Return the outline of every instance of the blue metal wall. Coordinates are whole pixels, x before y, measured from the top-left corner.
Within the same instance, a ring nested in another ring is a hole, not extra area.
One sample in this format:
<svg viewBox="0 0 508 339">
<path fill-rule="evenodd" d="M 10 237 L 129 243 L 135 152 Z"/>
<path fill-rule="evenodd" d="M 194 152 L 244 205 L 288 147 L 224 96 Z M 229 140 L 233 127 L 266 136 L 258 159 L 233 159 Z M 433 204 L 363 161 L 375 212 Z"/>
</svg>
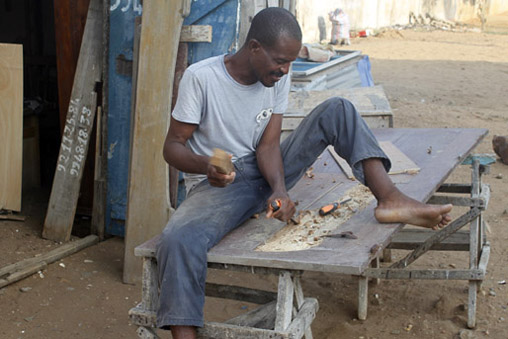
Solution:
<svg viewBox="0 0 508 339">
<path fill-rule="evenodd" d="M 125 67 L 132 58 L 133 52 L 134 28 L 134 21 L 136 16 L 141 15 L 141 7 L 138 0 L 111 0 L 110 19 L 109 63 L 108 131 L 108 166 L 106 220 L 106 233 L 123 237 L 127 204 L 127 192 L 129 160 L 132 81 L 131 75 L 125 73 Z M 211 56 L 235 51 L 235 45 L 238 35 L 237 23 L 238 19 L 239 0 L 192 0 L 190 15 L 184 21 L 184 25 L 212 25 L 212 43 L 189 43 L 189 63 L 193 63 Z"/>
</svg>

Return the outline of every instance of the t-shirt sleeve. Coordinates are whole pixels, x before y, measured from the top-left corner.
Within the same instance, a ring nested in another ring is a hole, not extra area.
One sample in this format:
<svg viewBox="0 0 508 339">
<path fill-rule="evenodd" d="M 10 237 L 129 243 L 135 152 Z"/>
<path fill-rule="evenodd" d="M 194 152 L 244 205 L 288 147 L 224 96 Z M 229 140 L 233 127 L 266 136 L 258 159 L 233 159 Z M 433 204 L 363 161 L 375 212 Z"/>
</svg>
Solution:
<svg viewBox="0 0 508 339">
<path fill-rule="evenodd" d="M 186 70 L 180 82 L 179 87 L 177 101 L 172 113 L 173 118 L 181 122 L 195 124 L 200 124 L 203 109 L 204 97 L 203 90 L 198 78 L 194 72 Z"/>
<path fill-rule="evenodd" d="M 289 73 L 278 82 L 278 86 L 276 88 L 276 94 L 274 112 L 276 114 L 282 114 L 286 112 L 288 105 L 288 99 L 290 88 L 290 78 Z"/>
</svg>

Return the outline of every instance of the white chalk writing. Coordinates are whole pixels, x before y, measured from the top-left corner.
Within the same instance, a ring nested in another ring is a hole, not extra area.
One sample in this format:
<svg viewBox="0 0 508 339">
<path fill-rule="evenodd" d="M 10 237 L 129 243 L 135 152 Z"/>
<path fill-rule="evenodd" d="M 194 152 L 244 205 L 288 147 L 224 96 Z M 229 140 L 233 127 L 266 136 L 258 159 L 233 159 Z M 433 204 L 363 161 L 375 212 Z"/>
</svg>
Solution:
<svg viewBox="0 0 508 339">
<path fill-rule="evenodd" d="M 72 99 L 69 105 L 68 114 L 62 137 L 61 148 L 58 160 L 57 171 L 65 172 L 69 171 L 72 176 L 78 177 L 85 161 L 85 154 L 88 144 L 90 132 L 92 128 L 92 111 L 84 105 L 79 112 L 80 99 Z"/>
<path fill-rule="evenodd" d="M 133 12 L 140 16 L 142 13 L 142 6 L 140 2 L 140 0 L 123 0 L 124 2 L 124 6 L 120 7 L 122 0 L 114 0 L 114 4 L 112 0 L 112 3 L 110 7 L 110 11 L 112 12 L 118 9 L 119 7 L 122 12 L 127 12 L 131 6 L 132 5 Z"/>
</svg>

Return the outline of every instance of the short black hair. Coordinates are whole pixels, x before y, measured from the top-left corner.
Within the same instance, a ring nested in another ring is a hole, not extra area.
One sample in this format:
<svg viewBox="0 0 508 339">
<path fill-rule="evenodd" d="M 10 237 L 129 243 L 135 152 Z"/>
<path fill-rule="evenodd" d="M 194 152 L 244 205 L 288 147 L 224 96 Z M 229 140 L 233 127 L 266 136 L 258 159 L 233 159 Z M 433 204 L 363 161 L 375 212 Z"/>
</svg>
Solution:
<svg viewBox="0 0 508 339">
<path fill-rule="evenodd" d="M 262 10 L 255 15 L 253 19 L 247 35 L 245 43 L 248 43 L 250 40 L 255 39 L 263 45 L 268 47 L 272 47 L 282 35 L 292 38 L 301 42 L 302 36 L 301 29 L 295 17 L 286 9 L 277 7 L 270 7 Z"/>
</svg>

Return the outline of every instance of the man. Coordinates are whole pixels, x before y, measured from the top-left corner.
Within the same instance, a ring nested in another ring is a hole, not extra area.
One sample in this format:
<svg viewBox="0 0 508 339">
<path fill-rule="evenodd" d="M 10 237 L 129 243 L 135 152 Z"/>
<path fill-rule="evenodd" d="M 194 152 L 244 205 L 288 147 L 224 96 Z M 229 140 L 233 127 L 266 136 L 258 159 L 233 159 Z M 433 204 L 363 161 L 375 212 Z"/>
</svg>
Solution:
<svg viewBox="0 0 508 339">
<path fill-rule="evenodd" d="M 338 44 L 343 45 L 350 45 L 350 28 L 349 17 L 342 9 L 338 8 L 333 11 L 328 13 L 330 22 L 332 23 L 331 42 L 330 43 L 334 45 Z"/>
<path fill-rule="evenodd" d="M 422 204 L 402 194 L 393 184 L 387 174 L 390 163 L 365 123 L 348 101 L 337 98 L 330 99 L 318 106 L 284 142 L 280 144 L 282 113 L 286 110 L 290 83 L 287 74 L 301 47 L 301 30 L 296 20 L 288 11 L 278 8 L 266 8 L 254 17 L 245 44 L 236 54 L 214 57 L 191 65 L 186 71 L 180 83 L 179 94 L 164 147 L 164 157 L 168 163 L 186 173 L 187 198 L 174 213 L 164 231 L 157 249 L 160 289 L 160 303 L 157 318 L 158 327 L 171 329 L 174 338 L 195 338 L 195 328 L 203 325 L 204 292 L 207 263 L 207 251 L 217 243 L 230 231 L 277 199 L 281 201 L 281 208 L 275 212 L 268 208 L 267 216 L 286 221 L 295 213 L 295 205 L 287 192 L 302 176 L 326 147 L 332 143 L 337 153 L 349 162 L 357 179 L 368 186 L 379 202 L 374 215 L 381 222 L 403 222 L 434 228 L 442 227 L 450 221 L 448 214 L 452 206 L 434 206 Z M 222 175 L 208 161 L 214 147 L 223 149 L 233 155 L 235 171 Z"/>
</svg>

